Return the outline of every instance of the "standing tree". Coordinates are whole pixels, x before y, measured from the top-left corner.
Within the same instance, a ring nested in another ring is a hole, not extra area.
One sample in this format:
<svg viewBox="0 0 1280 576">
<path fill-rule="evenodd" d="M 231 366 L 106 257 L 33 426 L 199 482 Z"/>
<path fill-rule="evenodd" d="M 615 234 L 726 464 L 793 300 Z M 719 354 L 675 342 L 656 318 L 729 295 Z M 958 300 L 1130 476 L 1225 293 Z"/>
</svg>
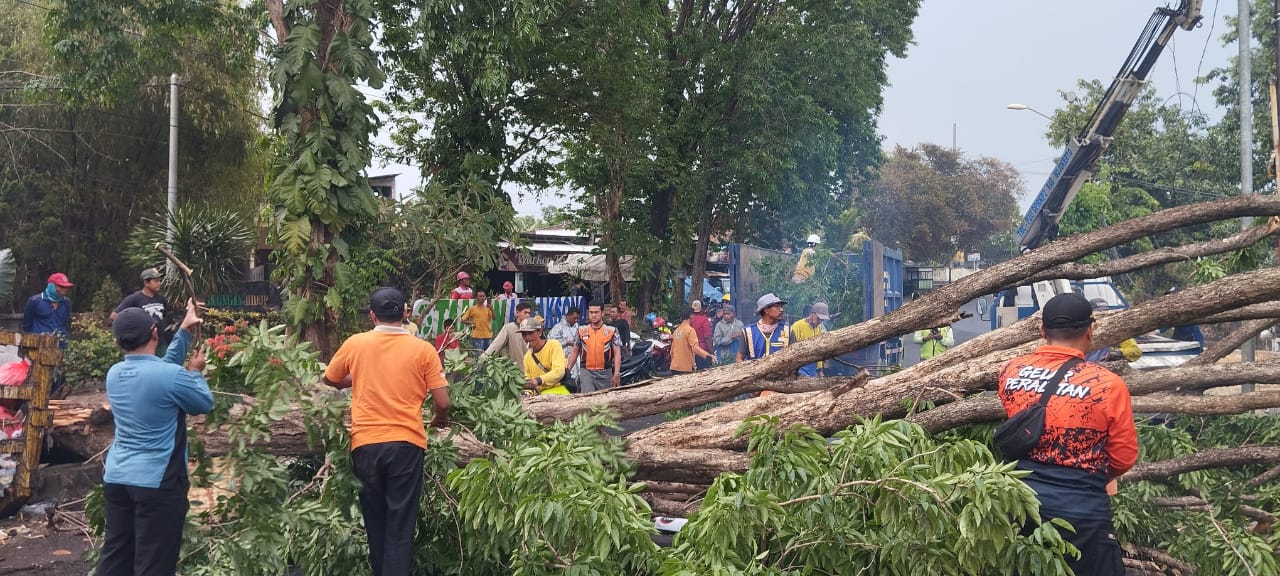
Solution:
<svg viewBox="0 0 1280 576">
<path fill-rule="evenodd" d="M 1021 177 L 1012 166 L 991 158 L 967 159 L 956 150 L 932 144 L 922 144 L 912 149 L 897 147 L 881 169 L 880 178 L 864 200 L 866 212 L 862 215 L 863 221 L 875 237 L 890 245 L 897 243 L 903 247 L 910 258 L 920 261 L 947 260 L 957 248 L 982 246 L 991 237 L 1009 232 L 1016 209 L 1016 196 L 1022 188 Z"/>
</svg>

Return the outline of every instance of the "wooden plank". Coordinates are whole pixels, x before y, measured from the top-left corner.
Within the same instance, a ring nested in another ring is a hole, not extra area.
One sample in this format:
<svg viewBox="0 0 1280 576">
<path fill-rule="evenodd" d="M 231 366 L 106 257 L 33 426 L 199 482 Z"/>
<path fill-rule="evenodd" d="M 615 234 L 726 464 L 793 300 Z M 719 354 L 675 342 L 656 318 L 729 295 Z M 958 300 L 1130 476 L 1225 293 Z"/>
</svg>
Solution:
<svg viewBox="0 0 1280 576">
<path fill-rule="evenodd" d="M 24 386 L 0 386 L 0 399 L 31 400 L 34 396 L 34 387 L 29 385 Z"/>
</svg>

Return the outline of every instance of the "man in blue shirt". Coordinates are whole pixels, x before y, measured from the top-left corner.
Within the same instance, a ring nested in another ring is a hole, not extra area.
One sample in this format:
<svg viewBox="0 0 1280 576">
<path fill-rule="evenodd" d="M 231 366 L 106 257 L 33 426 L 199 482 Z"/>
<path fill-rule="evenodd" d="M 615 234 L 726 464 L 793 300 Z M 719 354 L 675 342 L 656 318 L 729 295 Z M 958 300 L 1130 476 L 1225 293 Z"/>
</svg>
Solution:
<svg viewBox="0 0 1280 576">
<path fill-rule="evenodd" d="M 61 347 L 65 350 L 70 331 L 71 302 L 67 296 L 73 284 L 64 273 L 54 273 L 48 279 L 44 292 L 31 296 L 26 303 L 21 327 L 23 332 L 41 334 L 55 334 L 59 336 Z"/>
<path fill-rule="evenodd" d="M 188 504 L 186 414 L 207 414 L 213 406 L 213 396 L 201 372 L 206 364 L 203 348 L 195 351 L 185 370 L 182 365 L 192 339 L 191 328 L 203 321 L 196 315 L 196 302 L 189 301 L 185 318 L 163 358 L 154 355 L 159 339 L 157 326 L 151 315 L 139 307 L 120 311 L 111 325 L 115 339 L 126 355 L 107 372 L 106 389 L 115 424 L 114 440 L 105 461 L 103 487 L 106 522 L 105 539 L 96 576 L 174 575 L 176 569 Z"/>
</svg>

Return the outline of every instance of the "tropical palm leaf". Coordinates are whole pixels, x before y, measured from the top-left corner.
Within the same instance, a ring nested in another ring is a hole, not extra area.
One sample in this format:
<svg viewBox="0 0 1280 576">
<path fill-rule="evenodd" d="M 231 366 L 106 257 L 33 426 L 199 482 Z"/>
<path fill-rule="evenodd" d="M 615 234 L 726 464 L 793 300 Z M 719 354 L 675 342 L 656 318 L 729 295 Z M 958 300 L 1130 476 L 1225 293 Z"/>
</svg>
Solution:
<svg viewBox="0 0 1280 576">
<path fill-rule="evenodd" d="M 0 303 L 6 302 L 10 299 L 16 270 L 16 262 L 10 249 L 2 249 L 0 252 Z"/>
</svg>

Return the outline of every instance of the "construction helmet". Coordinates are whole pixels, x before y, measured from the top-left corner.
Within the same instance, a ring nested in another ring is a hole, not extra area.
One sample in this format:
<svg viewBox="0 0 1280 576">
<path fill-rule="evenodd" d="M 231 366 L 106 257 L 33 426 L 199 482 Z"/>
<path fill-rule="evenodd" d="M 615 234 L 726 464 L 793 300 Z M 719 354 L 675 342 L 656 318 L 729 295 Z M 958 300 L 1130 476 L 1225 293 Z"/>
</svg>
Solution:
<svg viewBox="0 0 1280 576">
<path fill-rule="evenodd" d="M 810 234 L 807 239 L 806 242 L 809 244 L 815 245 L 820 243 L 820 237 L 816 234 Z"/>
</svg>

